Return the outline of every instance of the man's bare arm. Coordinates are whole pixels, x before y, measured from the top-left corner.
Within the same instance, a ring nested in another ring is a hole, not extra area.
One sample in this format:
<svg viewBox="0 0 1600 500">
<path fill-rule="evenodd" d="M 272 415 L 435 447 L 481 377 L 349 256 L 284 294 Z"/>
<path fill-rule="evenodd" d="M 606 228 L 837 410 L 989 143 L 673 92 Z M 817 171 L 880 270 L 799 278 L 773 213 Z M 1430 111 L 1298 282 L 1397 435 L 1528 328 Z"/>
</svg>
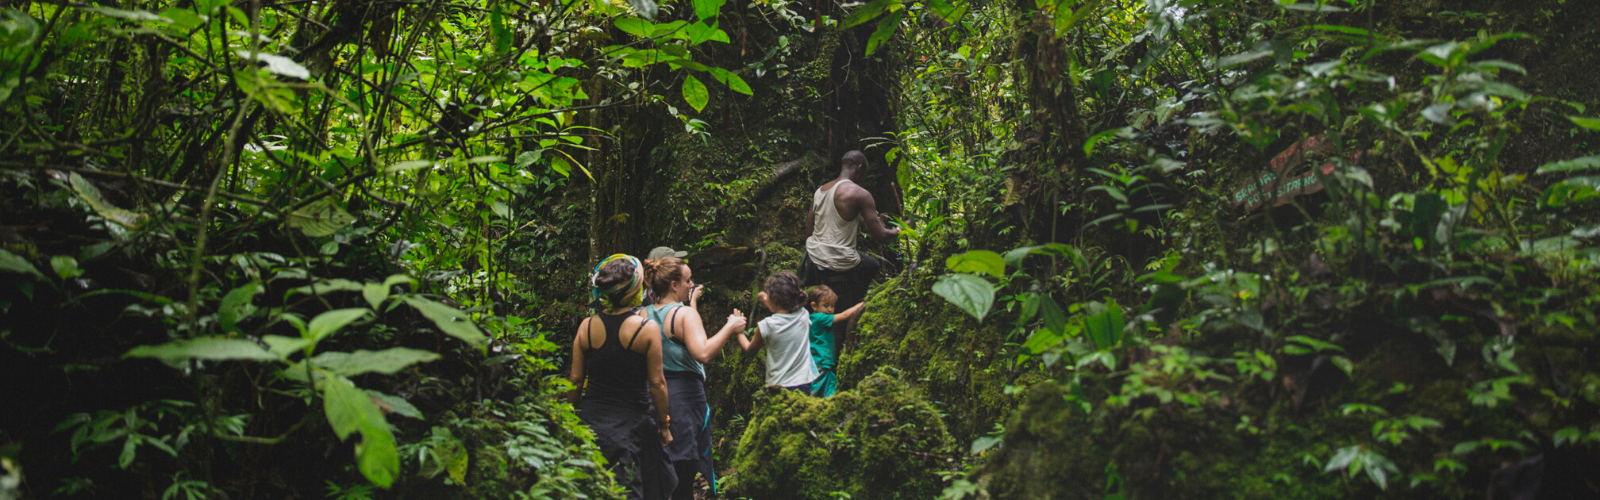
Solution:
<svg viewBox="0 0 1600 500">
<path fill-rule="evenodd" d="M 859 211 L 858 217 L 862 217 L 868 233 L 877 243 L 884 244 L 893 242 L 898 235 L 900 229 L 891 229 L 885 227 L 877 212 L 874 199 L 870 192 L 860 187 L 856 187 L 858 195 L 853 197 Z"/>
</svg>

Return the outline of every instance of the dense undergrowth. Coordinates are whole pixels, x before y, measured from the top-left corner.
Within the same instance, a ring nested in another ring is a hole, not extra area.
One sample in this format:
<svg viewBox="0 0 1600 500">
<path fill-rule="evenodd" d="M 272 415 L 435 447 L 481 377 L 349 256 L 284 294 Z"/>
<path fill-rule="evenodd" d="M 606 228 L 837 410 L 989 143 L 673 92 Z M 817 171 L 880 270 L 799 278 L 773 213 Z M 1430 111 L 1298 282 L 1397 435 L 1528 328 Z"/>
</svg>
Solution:
<svg viewBox="0 0 1600 500">
<path fill-rule="evenodd" d="M 890 264 L 839 364 L 842 394 L 825 400 L 762 388 L 762 358 L 726 351 L 707 370 L 725 498 L 1149 498 L 1510 497 L 1538 477 L 1540 498 L 1595 498 L 1600 467 L 1600 375 L 1595 362 L 1596 126 L 1594 4 L 1568 1 L 1270 2 L 1207 0 L 963 2 L 879 0 L 857 3 L 627 2 L 126 2 L 91 6 L 12 1 L 0 17 L 0 397 L 0 498 L 616 498 L 589 431 L 558 398 L 574 321 L 587 313 L 585 274 L 599 256 L 666 245 L 691 250 L 708 323 L 737 309 L 760 316 L 759 278 L 798 265 L 806 206 L 845 150 L 865 149 L 873 166 L 865 183 L 903 236 L 879 252 Z M 1308 151 L 1272 170 L 1273 158 L 1297 146 Z"/>
</svg>

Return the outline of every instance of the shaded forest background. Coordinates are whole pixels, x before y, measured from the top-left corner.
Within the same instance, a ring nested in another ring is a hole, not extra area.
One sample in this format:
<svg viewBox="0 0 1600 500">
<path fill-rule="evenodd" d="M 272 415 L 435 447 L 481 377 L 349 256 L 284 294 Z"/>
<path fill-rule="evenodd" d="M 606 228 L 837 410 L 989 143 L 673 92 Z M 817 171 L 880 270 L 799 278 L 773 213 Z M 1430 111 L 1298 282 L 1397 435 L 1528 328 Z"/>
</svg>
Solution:
<svg viewBox="0 0 1600 500">
<path fill-rule="evenodd" d="M 902 238 L 871 250 L 890 261 L 840 362 L 841 395 L 825 400 L 762 389 L 761 359 L 727 351 L 707 368 L 724 498 L 1598 498 L 1600 487 L 1600 372 L 1596 359 L 1598 133 L 1600 4 L 1583 1 L 910 0 L 721 2 L 453 0 L 390 1 L 126 0 L 114 3 L 0 1 L 0 498 L 619 498 L 588 432 L 560 398 L 573 327 L 587 313 L 587 274 L 601 256 L 667 245 L 690 251 L 708 322 L 738 308 L 761 317 L 754 294 L 765 275 L 797 266 L 810 194 L 853 148 L 869 155 L 868 188 Z"/>
</svg>

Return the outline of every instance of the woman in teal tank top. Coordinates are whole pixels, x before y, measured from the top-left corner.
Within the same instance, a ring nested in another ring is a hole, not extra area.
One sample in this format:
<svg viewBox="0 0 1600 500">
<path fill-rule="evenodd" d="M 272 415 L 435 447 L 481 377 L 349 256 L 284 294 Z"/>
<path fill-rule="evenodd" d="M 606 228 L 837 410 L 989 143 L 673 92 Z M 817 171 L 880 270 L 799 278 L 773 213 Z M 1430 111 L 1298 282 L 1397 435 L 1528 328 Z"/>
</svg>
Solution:
<svg viewBox="0 0 1600 500">
<path fill-rule="evenodd" d="M 702 288 L 693 284 L 691 267 L 675 256 L 643 261 L 646 281 L 656 301 L 644 309 L 645 315 L 660 326 L 662 333 L 662 365 L 668 387 L 669 411 L 674 439 L 666 448 L 668 458 L 672 461 L 679 481 L 672 499 L 692 499 L 696 488 L 694 477 L 698 472 L 715 490 L 715 466 L 711 456 L 711 421 L 704 387 L 705 373 L 703 364 L 710 361 L 735 334 L 744 330 L 746 319 L 737 308 L 715 335 L 707 336 L 701 317 L 695 307 Z"/>
</svg>

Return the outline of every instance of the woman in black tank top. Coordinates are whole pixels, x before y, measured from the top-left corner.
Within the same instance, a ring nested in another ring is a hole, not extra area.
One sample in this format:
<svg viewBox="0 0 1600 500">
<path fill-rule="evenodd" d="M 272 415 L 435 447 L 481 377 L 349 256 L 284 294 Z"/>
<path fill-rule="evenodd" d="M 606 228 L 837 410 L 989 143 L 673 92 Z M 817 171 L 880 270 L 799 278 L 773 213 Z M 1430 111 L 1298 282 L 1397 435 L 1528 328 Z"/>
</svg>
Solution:
<svg viewBox="0 0 1600 500">
<path fill-rule="evenodd" d="M 616 480 L 628 489 L 627 498 L 653 500 L 667 498 L 676 485 L 676 477 L 663 449 L 671 440 L 667 388 L 662 368 L 660 328 L 644 318 L 631 314 L 630 310 L 642 301 L 642 268 L 634 257 L 618 254 L 603 261 L 597 268 L 593 279 L 596 314 L 583 322 L 574 340 L 572 372 L 569 378 L 575 388 L 568 393 L 568 399 L 578 410 L 580 420 L 594 432 L 597 444 L 610 465 Z M 649 414 L 653 405 L 655 418 Z"/>
</svg>

